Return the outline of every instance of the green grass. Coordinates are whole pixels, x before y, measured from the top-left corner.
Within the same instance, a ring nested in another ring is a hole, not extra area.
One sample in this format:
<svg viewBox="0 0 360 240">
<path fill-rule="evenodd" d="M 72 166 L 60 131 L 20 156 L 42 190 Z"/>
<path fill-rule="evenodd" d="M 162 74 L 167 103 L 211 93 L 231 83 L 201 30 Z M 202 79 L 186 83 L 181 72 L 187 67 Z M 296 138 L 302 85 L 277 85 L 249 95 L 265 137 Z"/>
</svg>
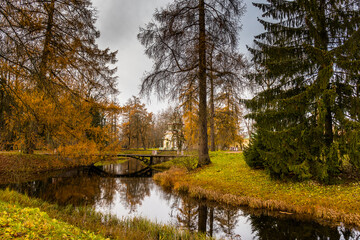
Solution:
<svg viewBox="0 0 360 240">
<path fill-rule="evenodd" d="M 185 168 L 190 171 L 195 169 L 197 164 L 197 158 L 195 157 L 179 157 L 168 161 L 157 164 L 154 165 L 153 168 L 158 169 L 165 170 L 175 166 L 176 167 L 181 167 Z"/>
<path fill-rule="evenodd" d="M 162 224 L 157 224 L 145 219 L 133 218 L 135 219 L 124 219 L 120 220 L 110 215 L 106 215 L 99 213 L 88 207 L 73 207 L 71 206 L 63 207 L 45 202 L 38 199 L 31 198 L 13 191 L 5 190 L 0 190 L 0 239 L 9 239 L 5 235 L 14 237 L 29 233 L 34 230 L 35 237 L 30 239 L 43 239 L 44 231 L 50 230 L 48 239 L 71 239 L 72 234 L 78 233 L 85 238 L 73 238 L 76 239 L 103 239 L 103 236 L 107 238 L 124 240 L 133 239 L 148 239 L 150 240 L 155 239 L 196 240 L 209 239 L 202 234 L 185 231 L 181 231 L 174 227 Z M 32 229 L 32 224 L 36 226 L 40 225 L 38 230 Z M 58 227 L 59 229 L 55 231 L 53 227 Z M 64 228 L 62 232 L 60 228 Z"/>
<path fill-rule="evenodd" d="M 245 162 L 242 154 L 218 152 L 212 152 L 211 157 L 212 165 L 193 171 L 189 173 L 173 170 L 167 173 L 160 174 L 154 178 L 161 184 L 179 191 L 184 191 L 195 197 L 203 197 L 213 200 L 235 205 L 246 205 L 255 208 L 266 208 L 268 209 L 309 215 L 316 219 L 317 218 L 350 224 L 360 226 L 360 182 L 356 182 L 333 185 L 322 185 L 313 181 L 301 182 L 287 182 L 272 180 L 264 170 L 255 170 L 248 167 Z"/>
<path fill-rule="evenodd" d="M 27 208 L 29 207 L 22 208 L 18 206 L 0 201 L 0 239 L 15 239 L 19 238 L 28 239 L 93 239 L 100 240 L 105 238 L 92 232 L 83 230 L 58 220 L 50 218 L 47 213 L 42 211 L 38 208 Z"/>
</svg>

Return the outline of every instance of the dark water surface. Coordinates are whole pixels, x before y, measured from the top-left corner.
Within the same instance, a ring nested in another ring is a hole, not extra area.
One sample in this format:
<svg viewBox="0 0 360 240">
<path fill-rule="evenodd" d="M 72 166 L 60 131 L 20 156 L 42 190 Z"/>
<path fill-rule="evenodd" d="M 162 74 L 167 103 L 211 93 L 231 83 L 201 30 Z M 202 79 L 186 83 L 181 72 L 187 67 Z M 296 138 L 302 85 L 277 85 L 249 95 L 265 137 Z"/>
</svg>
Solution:
<svg viewBox="0 0 360 240">
<path fill-rule="evenodd" d="M 151 178 L 153 173 L 151 169 L 147 169 L 139 162 L 134 159 L 122 164 L 109 165 L 98 168 L 90 167 L 50 173 L 38 176 L 34 180 L 22 182 L 21 178 L 17 178 L 18 183 L 12 183 L 2 187 L 10 186 L 10 188 L 34 197 L 38 197 L 44 200 L 62 205 L 68 204 L 93 206 L 97 211 L 115 215 L 120 218 L 133 217 L 144 217 L 156 222 L 171 224 L 178 227 L 195 231 L 200 230 L 218 238 L 235 239 L 273 239 L 277 240 L 288 239 L 356 239 L 360 239 L 360 232 L 354 229 L 349 229 L 342 226 L 330 227 L 293 215 L 242 208 L 236 208 L 192 199 L 167 192 L 155 184 Z M 117 177 L 128 173 L 132 177 Z"/>
</svg>

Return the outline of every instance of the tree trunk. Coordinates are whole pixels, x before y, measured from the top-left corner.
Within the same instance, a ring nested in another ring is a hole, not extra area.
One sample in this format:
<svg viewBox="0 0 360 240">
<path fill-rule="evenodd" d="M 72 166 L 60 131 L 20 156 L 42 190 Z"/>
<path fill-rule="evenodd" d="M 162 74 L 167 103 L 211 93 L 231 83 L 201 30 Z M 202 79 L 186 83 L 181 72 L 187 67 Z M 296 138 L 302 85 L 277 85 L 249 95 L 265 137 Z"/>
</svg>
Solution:
<svg viewBox="0 0 360 240">
<path fill-rule="evenodd" d="M 199 0 L 199 158 L 198 167 L 210 164 L 210 160 L 208 152 L 208 146 L 207 123 L 207 99 L 206 66 L 206 49 L 205 14 L 205 5 L 204 0 Z"/>
<path fill-rule="evenodd" d="M 330 100 L 326 98 L 325 103 L 327 105 L 326 109 L 325 120 L 325 143 L 328 148 L 330 147 L 333 142 L 333 126 L 332 113 L 330 105 Z M 330 87 L 331 86 L 328 86 L 328 90 Z"/>
<path fill-rule="evenodd" d="M 207 206 L 203 204 L 200 204 L 198 210 L 198 230 L 199 232 L 206 233 L 207 219 Z"/>
<path fill-rule="evenodd" d="M 324 102 L 326 107 L 324 130 L 325 130 L 324 136 L 325 138 L 325 143 L 328 149 L 330 147 L 333 142 L 333 123 L 331 105 L 331 101 L 329 96 L 325 96 Z M 328 51 L 329 40 L 327 31 L 325 28 L 321 28 L 319 33 L 320 37 L 320 39 L 318 43 L 314 43 L 321 49 L 325 51 Z M 323 0 L 319 2 L 319 7 L 321 10 L 320 20 L 321 22 L 321 26 L 326 26 L 326 2 L 327 1 Z M 333 64 L 331 63 L 323 60 L 323 66 L 320 67 L 320 71 L 328 67 Z M 330 84 L 331 78 L 327 79 L 328 83 L 326 87 L 326 91 L 330 90 L 331 88 L 331 82 Z"/>
<path fill-rule="evenodd" d="M 39 69 L 39 80 L 40 88 L 49 90 L 49 89 L 46 82 L 46 76 L 48 63 L 51 52 L 50 47 L 50 43 L 53 35 L 52 32 L 54 18 L 55 4 L 55 0 L 51 0 L 50 4 L 45 4 L 46 7 L 45 7 L 48 14 L 44 44 L 43 47 L 41 60 Z"/>
<path fill-rule="evenodd" d="M 46 27 L 45 38 L 43 45 L 41 60 L 39 67 L 39 72 L 37 72 L 38 76 L 38 87 L 44 90 L 46 89 L 49 93 L 51 88 L 48 85 L 47 79 L 46 73 L 47 75 L 47 68 L 49 59 L 51 52 L 50 48 L 50 44 L 52 37 L 52 32 L 54 16 L 55 6 L 55 0 L 51 0 L 51 4 L 46 4 L 45 10 L 47 11 L 48 15 L 47 23 Z M 35 150 L 34 135 L 34 131 L 35 121 L 31 119 L 28 125 L 27 131 L 25 135 L 25 146 L 24 153 L 28 154 L 32 154 Z"/>
<path fill-rule="evenodd" d="M 25 127 L 25 137 L 24 135 L 25 141 L 25 145 L 23 151 L 23 153 L 28 154 L 33 154 L 35 149 L 35 128 L 34 124 L 35 124 L 33 120 L 30 120 L 26 122 Z"/>
<path fill-rule="evenodd" d="M 215 208 L 211 207 L 209 213 L 210 217 L 209 215 L 209 231 L 210 237 L 213 237 L 214 225 L 214 209 Z"/>
<path fill-rule="evenodd" d="M 210 78 L 210 140 L 211 144 L 210 145 L 210 149 L 211 151 L 215 151 L 216 150 L 215 143 L 215 125 L 214 121 L 215 115 L 214 96 L 214 84 L 213 65 L 213 52 L 214 46 L 212 46 L 210 63 L 211 67 Z"/>
<path fill-rule="evenodd" d="M 146 143 L 144 135 L 146 134 L 142 135 L 141 134 L 142 146 L 143 144 L 143 149 L 146 150 Z"/>
<path fill-rule="evenodd" d="M 211 79 L 211 83 L 210 108 L 211 113 L 210 114 L 210 131 L 211 151 L 215 151 L 216 150 L 215 143 L 215 125 L 214 121 L 215 115 L 214 96 L 214 86 L 213 79 Z"/>
</svg>

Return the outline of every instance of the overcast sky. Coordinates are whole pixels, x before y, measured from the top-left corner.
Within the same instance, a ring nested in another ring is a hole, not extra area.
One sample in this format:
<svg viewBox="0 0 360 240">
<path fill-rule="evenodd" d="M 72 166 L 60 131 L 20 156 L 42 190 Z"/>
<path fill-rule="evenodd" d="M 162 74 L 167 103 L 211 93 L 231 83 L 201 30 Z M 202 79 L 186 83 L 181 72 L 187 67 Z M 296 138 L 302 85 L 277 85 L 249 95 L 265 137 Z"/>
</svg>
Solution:
<svg viewBox="0 0 360 240">
<path fill-rule="evenodd" d="M 118 88 L 120 92 L 118 96 L 118 102 L 122 105 L 133 95 L 137 96 L 139 92 L 139 87 L 145 71 L 151 71 L 152 63 L 144 53 L 144 48 L 137 39 L 137 35 L 139 31 L 139 27 L 144 27 L 151 19 L 156 8 L 164 7 L 172 0 L 92 0 L 95 7 L 98 11 L 98 19 L 96 25 L 101 34 L 98 43 L 101 48 L 109 47 L 113 51 L 118 51 L 117 57 L 118 61 L 116 65 L 118 69 L 117 73 L 118 79 Z M 246 45 L 252 45 L 253 36 L 263 31 L 261 25 L 257 22 L 257 18 L 260 14 L 259 10 L 253 7 L 250 0 L 244 0 L 248 10 L 242 18 L 243 28 L 240 34 L 240 51 L 247 54 Z M 146 99 L 141 99 L 147 106 L 148 110 L 156 113 L 160 110 L 166 108 L 169 104 L 166 102 L 158 102 L 156 97 L 151 97 L 151 103 Z"/>
</svg>

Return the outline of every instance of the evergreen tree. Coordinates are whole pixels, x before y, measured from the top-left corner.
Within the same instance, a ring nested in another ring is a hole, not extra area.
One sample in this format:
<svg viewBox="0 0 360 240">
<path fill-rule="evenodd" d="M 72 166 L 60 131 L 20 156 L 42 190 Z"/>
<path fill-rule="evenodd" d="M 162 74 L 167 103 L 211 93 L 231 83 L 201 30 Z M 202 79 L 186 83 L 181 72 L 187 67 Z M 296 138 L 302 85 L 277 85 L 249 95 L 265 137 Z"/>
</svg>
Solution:
<svg viewBox="0 0 360 240">
<path fill-rule="evenodd" d="M 348 155 L 353 164 L 359 167 L 359 107 L 359 48 L 360 26 L 359 2 L 354 0 L 297 0 L 293 1 L 283 0 L 268 0 L 267 3 L 258 3 L 253 5 L 262 10 L 264 19 L 259 20 L 267 31 L 255 37 L 255 47 L 250 50 L 253 55 L 253 60 L 259 70 L 253 76 L 252 81 L 260 85 L 262 89 L 247 105 L 253 112 L 248 116 L 255 119 L 258 133 L 257 138 L 262 140 L 260 149 L 255 149 L 256 145 L 250 145 L 249 151 L 257 151 L 258 156 L 274 177 L 293 177 L 297 179 L 315 178 L 322 181 L 329 181 L 339 173 L 343 159 Z M 252 157 L 257 154 L 247 154 Z M 253 161 L 260 161 L 254 157 Z"/>
</svg>

